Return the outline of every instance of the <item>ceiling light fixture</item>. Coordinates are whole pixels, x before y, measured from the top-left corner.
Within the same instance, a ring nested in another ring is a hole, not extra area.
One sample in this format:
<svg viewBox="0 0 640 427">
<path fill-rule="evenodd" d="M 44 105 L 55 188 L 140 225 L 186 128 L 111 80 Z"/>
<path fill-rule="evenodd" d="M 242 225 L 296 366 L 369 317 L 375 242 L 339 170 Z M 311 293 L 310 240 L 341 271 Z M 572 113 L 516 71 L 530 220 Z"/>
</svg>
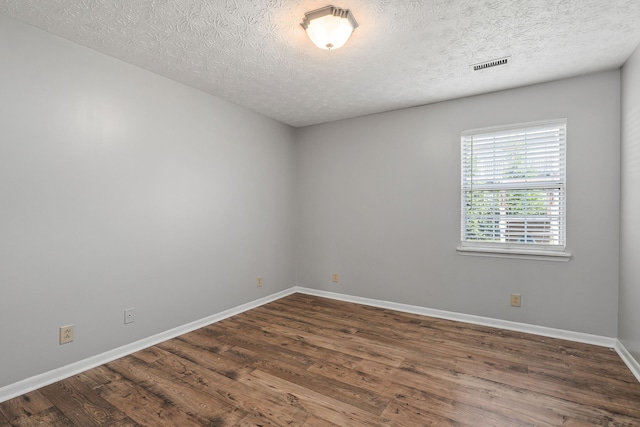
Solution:
<svg viewBox="0 0 640 427">
<path fill-rule="evenodd" d="M 306 12 L 301 26 L 305 29 L 312 42 L 319 48 L 328 50 L 337 49 L 344 45 L 352 33 L 358 25 L 353 15 L 349 9 L 341 9 L 330 5 L 310 12 Z"/>
</svg>

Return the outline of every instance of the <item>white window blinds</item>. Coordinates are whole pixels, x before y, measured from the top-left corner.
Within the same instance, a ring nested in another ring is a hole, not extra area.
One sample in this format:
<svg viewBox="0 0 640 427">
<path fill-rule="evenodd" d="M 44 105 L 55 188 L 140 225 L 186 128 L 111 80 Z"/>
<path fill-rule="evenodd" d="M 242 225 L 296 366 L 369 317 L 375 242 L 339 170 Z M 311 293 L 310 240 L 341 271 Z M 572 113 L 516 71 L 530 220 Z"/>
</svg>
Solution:
<svg viewBox="0 0 640 427">
<path fill-rule="evenodd" d="M 563 250 L 565 246 L 566 223 L 565 214 L 565 169 L 566 119 L 548 122 L 462 132 L 461 239 L 463 246 L 479 245 L 515 248 L 519 247 L 540 249 Z"/>
</svg>

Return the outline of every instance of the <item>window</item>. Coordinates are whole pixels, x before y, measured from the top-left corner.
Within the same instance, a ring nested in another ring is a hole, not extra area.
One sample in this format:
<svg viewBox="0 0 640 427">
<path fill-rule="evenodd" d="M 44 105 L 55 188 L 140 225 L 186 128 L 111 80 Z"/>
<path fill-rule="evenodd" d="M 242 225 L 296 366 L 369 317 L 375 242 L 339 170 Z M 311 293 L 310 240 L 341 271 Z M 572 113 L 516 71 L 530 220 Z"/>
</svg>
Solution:
<svg viewBox="0 0 640 427">
<path fill-rule="evenodd" d="M 492 254 L 496 256 L 519 255 L 551 257 L 569 257 L 568 253 L 564 252 L 566 231 L 565 198 L 566 169 L 565 164 L 566 119 L 553 121 L 477 130 L 463 132 L 461 138 L 462 154 L 461 207 L 461 246 L 457 249 L 464 254 L 477 253 Z"/>
</svg>

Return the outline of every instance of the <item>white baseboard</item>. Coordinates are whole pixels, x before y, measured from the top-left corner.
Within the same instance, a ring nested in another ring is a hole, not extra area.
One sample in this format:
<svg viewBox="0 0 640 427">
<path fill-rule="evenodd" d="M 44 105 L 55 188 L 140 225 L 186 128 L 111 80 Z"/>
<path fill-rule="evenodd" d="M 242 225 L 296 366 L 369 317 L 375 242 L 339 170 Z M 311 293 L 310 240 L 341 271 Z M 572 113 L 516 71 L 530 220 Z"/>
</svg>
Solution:
<svg viewBox="0 0 640 427">
<path fill-rule="evenodd" d="M 294 287 L 295 291 L 300 293 L 371 306 L 415 314 L 485 326 L 555 338 L 610 348 L 615 348 L 616 338 L 607 337 L 540 326 L 491 318 L 440 310 L 405 304 L 359 297 L 301 287 Z"/>
<path fill-rule="evenodd" d="M 88 358 L 20 381 L 0 388 L 0 403 L 13 398 L 101 365 L 178 336 L 244 312 L 295 293 L 295 286 L 288 289 L 268 296 L 218 313 L 129 344 Z"/>
<path fill-rule="evenodd" d="M 627 366 L 631 371 L 640 383 L 640 362 L 637 361 L 625 347 L 619 339 L 615 342 L 615 349 Z"/>
</svg>

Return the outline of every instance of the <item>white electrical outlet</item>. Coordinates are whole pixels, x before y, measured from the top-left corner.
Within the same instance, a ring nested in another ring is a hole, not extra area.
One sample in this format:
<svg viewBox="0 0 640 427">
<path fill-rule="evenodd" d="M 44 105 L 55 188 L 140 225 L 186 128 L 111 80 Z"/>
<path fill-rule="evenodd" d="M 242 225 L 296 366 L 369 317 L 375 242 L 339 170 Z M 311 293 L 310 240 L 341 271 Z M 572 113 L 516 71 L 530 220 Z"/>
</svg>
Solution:
<svg viewBox="0 0 640 427">
<path fill-rule="evenodd" d="M 338 283 L 339 281 L 339 277 L 338 273 L 334 273 L 336 272 L 332 273 L 332 280 L 334 283 Z"/>
<path fill-rule="evenodd" d="M 69 325 L 61 327 L 60 326 L 59 337 L 59 341 L 60 345 L 68 343 L 74 341 L 74 325 Z"/>
<path fill-rule="evenodd" d="M 134 314 L 134 308 L 124 309 L 124 324 L 133 323 L 135 319 Z"/>
<path fill-rule="evenodd" d="M 257 281 L 257 287 L 261 287 L 263 283 L 263 280 L 261 276 L 258 276 Z"/>
</svg>

